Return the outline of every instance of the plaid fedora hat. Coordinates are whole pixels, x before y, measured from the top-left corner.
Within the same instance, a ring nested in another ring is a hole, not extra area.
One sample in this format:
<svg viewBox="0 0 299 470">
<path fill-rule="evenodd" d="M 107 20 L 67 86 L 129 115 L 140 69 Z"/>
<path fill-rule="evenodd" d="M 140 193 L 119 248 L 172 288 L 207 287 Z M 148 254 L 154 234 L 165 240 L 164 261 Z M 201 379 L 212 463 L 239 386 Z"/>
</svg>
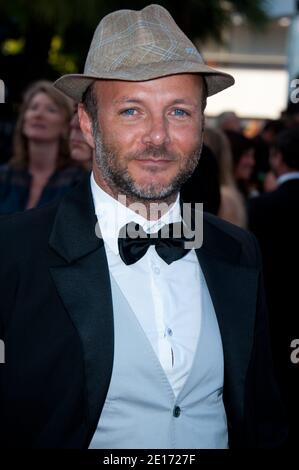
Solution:
<svg viewBox="0 0 299 470">
<path fill-rule="evenodd" d="M 234 78 L 230 75 L 211 68 L 205 64 L 200 54 L 193 44 L 179 28 L 167 10 L 162 6 L 152 4 L 139 11 L 131 10 L 119 10 L 105 16 L 96 28 L 87 57 L 83 74 L 73 74 L 63 75 L 53 85 L 79 103 L 85 91 L 94 80 L 101 79 L 108 79 L 132 81 L 144 81 L 170 75 L 186 73 L 199 73 L 205 77 L 208 97 L 234 84 Z"/>
</svg>

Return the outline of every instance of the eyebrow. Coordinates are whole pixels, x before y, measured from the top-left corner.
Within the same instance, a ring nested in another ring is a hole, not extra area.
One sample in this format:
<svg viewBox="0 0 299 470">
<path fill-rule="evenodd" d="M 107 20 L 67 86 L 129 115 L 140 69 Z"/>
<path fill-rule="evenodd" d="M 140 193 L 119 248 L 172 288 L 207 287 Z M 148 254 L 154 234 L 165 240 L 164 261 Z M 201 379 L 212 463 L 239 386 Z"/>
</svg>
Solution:
<svg viewBox="0 0 299 470">
<path fill-rule="evenodd" d="M 113 104 L 133 103 L 142 103 L 142 100 L 136 98 L 132 98 L 124 96 L 118 99 L 113 100 Z"/>
<path fill-rule="evenodd" d="M 188 105 L 195 106 L 195 102 L 194 104 L 191 100 L 182 98 L 180 99 L 176 99 L 171 103 L 174 104 L 184 104 Z"/>
<path fill-rule="evenodd" d="M 133 103 L 142 104 L 145 102 L 141 99 L 128 97 L 126 96 L 113 100 L 113 104 L 118 104 Z M 196 106 L 196 104 L 191 101 L 191 100 L 183 98 L 177 98 L 170 103 L 170 105 L 183 104 L 191 106 Z"/>
</svg>

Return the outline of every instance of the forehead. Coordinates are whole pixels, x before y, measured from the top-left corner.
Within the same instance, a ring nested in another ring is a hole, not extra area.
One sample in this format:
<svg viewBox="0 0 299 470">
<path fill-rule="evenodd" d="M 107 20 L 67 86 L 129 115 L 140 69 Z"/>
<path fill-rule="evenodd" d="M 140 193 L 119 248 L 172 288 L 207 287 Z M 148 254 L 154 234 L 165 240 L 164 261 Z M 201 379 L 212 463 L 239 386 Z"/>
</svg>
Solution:
<svg viewBox="0 0 299 470">
<path fill-rule="evenodd" d="M 56 104 L 52 98 L 45 92 L 41 90 L 41 91 L 36 92 L 31 98 L 29 101 L 29 104 L 36 103 L 42 103 L 55 105 Z"/>
<path fill-rule="evenodd" d="M 203 80 L 201 76 L 197 74 L 178 74 L 145 81 L 135 81 L 107 80 L 99 80 L 95 82 L 95 91 L 98 99 L 103 102 L 116 103 L 123 101 L 138 99 L 145 100 L 160 100 L 164 101 L 173 100 L 185 100 L 197 102 L 201 99 L 203 88 Z"/>
</svg>

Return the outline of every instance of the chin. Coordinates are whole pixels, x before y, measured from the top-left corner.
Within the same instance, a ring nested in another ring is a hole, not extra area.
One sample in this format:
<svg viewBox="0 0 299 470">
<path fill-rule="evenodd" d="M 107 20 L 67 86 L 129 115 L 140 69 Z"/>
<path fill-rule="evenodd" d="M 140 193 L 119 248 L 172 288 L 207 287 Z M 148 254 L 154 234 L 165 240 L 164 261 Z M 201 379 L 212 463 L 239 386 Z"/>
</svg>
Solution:
<svg viewBox="0 0 299 470">
<path fill-rule="evenodd" d="M 173 192 L 173 187 L 172 182 L 163 183 L 159 182 L 155 182 L 151 182 L 146 184 L 145 183 L 141 184 L 135 183 L 133 192 L 134 192 L 136 196 L 146 199 L 151 200 L 162 200 L 170 196 Z"/>
<path fill-rule="evenodd" d="M 143 175 L 139 175 L 141 174 L 136 175 L 132 174 L 131 178 L 135 183 L 137 185 L 141 187 L 144 186 L 156 185 L 165 187 L 171 184 L 175 178 L 176 178 L 177 174 L 170 174 L 165 172 L 159 171 L 161 172 L 157 172 L 149 173 L 147 172 Z"/>
<path fill-rule="evenodd" d="M 52 137 L 53 136 L 49 136 L 44 134 L 36 133 L 32 132 L 27 134 L 27 139 L 29 140 L 33 140 L 39 142 L 47 142 L 55 140 L 57 140 Z"/>
</svg>

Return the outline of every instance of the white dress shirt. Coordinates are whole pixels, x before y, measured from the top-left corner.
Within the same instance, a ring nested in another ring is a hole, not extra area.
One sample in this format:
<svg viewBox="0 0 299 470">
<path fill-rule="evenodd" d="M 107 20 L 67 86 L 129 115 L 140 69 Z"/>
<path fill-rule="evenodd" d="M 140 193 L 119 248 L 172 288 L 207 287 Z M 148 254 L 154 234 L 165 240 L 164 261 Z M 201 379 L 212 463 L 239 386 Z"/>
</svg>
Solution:
<svg viewBox="0 0 299 470">
<path fill-rule="evenodd" d="M 181 221 L 181 214 L 179 200 L 179 196 L 169 210 L 158 220 L 148 220 L 130 209 L 109 195 L 99 187 L 95 181 L 93 174 L 91 174 L 91 187 L 95 210 L 104 243 L 107 256 L 109 271 L 117 283 L 137 318 L 164 370 L 176 396 L 184 384 L 192 365 L 201 327 L 201 273 L 199 264 L 195 251 L 191 250 L 182 258 L 168 265 L 157 253 L 154 246 L 150 246 L 145 255 L 135 263 L 127 266 L 121 259 L 118 249 L 118 235 L 121 228 L 129 222 L 138 223 L 146 233 L 155 233 L 165 224 Z"/>
<path fill-rule="evenodd" d="M 297 172 L 293 171 L 295 172 L 289 172 L 282 175 L 277 178 L 277 182 L 279 186 L 280 185 L 287 181 L 293 180 L 295 179 L 299 179 L 299 172 L 295 171 Z"/>
</svg>

